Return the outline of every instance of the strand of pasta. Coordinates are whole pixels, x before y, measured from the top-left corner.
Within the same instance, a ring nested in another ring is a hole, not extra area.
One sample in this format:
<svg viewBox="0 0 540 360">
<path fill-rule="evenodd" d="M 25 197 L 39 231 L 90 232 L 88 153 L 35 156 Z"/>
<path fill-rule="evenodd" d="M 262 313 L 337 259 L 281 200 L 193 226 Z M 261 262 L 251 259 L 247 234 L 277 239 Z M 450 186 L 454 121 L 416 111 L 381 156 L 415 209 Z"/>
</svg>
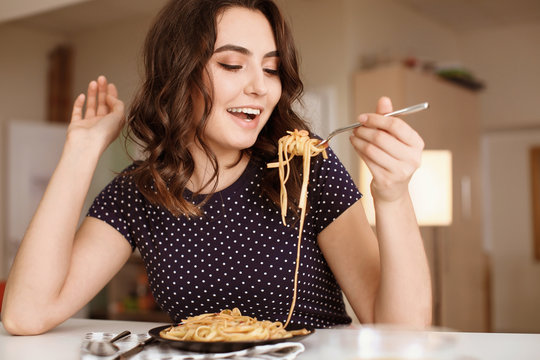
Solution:
<svg viewBox="0 0 540 360">
<path fill-rule="evenodd" d="M 278 142 L 278 162 L 266 164 L 268 168 L 273 168 L 278 167 L 280 180 L 280 199 L 282 222 L 286 226 L 286 217 L 288 206 L 286 183 L 290 174 L 290 161 L 296 156 L 303 156 L 303 176 L 298 208 L 301 209 L 295 270 L 293 296 L 288 316 L 285 325 L 286 328 L 291 319 L 296 304 L 298 276 L 300 260 L 301 247 L 301 242 L 307 203 L 307 190 L 309 181 L 310 171 L 311 157 L 316 156 L 322 153 L 323 157 L 327 159 L 326 147 L 317 147 L 320 140 L 310 138 L 308 131 L 295 129 L 294 131 L 287 131 L 288 135 L 281 137 Z"/>
</svg>

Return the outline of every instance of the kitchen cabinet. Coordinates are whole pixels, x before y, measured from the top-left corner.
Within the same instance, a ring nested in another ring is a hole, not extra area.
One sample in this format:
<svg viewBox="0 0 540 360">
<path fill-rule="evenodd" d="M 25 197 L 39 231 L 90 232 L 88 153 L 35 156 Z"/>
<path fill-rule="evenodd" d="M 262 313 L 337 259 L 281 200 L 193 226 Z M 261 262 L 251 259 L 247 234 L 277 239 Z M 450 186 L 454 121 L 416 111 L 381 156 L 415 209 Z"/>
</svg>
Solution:
<svg viewBox="0 0 540 360">
<path fill-rule="evenodd" d="M 391 97 L 395 109 L 426 101 L 431 104 L 428 110 L 404 118 L 423 138 L 427 149 L 443 149 L 452 151 L 453 193 L 453 222 L 449 227 L 425 227 L 421 228 L 432 272 L 434 295 L 434 318 L 437 325 L 463 331 L 489 331 L 489 260 L 483 245 L 482 228 L 482 192 L 480 134 L 481 136 L 479 93 L 447 81 L 434 74 L 412 69 L 398 64 L 357 72 L 354 77 L 354 105 L 355 113 L 373 111 L 378 98 L 383 95 Z"/>
</svg>

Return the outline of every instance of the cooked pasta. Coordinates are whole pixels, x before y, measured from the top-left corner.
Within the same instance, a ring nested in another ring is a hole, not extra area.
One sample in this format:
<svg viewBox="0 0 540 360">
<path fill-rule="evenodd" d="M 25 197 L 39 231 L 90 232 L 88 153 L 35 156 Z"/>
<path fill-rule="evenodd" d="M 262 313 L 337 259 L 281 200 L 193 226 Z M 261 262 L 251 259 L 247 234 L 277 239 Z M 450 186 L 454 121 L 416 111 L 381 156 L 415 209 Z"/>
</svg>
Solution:
<svg viewBox="0 0 540 360">
<path fill-rule="evenodd" d="M 309 334 L 309 331 L 305 329 L 289 331 L 286 330 L 281 322 L 259 321 L 255 318 L 247 316 L 242 316 L 238 307 L 231 310 L 227 309 L 217 313 L 209 313 L 187 318 L 181 322 L 178 326 L 172 326 L 165 329 L 160 332 L 160 336 L 167 339 L 186 341 L 216 342 L 225 341 L 247 341 L 289 338 L 295 335 L 300 335 Z"/>
<path fill-rule="evenodd" d="M 278 142 L 278 162 L 266 164 L 270 168 L 278 167 L 280 180 L 280 197 L 281 213 L 283 224 L 286 225 L 286 216 L 288 207 L 286 183 L 289 177 L 290 171 L 290 161 L 296 156 L 303 156 L 303 163 L 302 184 L 298 207 L 301 211 L 300 217 L 295 274 L 294 279 L 293 299 L 285 325 L 286 328 L 289 323 L 296 303 L 298 274 L 300 259 L 300 247 L 306 210 L 307 202 L 307 190 L 309 181 L 311 158 L 320 154 L 327 159 L 326 146 L 322 147 L 317 146 L 320 140 L 310 138 L 308 131 L 295 129 L 294 131 L 287 131 L 288 135 L 281 137 Z"/>
</svg>

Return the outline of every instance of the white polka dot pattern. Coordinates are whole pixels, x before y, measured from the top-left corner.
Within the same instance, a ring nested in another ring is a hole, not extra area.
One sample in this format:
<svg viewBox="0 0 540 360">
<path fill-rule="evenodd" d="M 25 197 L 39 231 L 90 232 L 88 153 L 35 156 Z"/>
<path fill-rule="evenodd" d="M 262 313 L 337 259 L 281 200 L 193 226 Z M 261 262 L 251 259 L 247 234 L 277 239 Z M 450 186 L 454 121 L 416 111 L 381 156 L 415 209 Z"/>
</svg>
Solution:
<svg viewBox="0 0 540 360">
<path fill-rule="evenodd" d="M 225 308 L 239 307 L 246 315 L 268 320 L 285 322 L 292 299 L 298 228 L 293 220 L 286 226 L 282 225 L 280 210 L 260 195 L 258 183 L 265 165 L 251 162 L 240 179 L 229 187 L 213 195 L 204 208 L 204 216 L 196 218 L 175 217 L 161 207 L 150 204 L 136 188 L 131 177 L 119 175 L 97 196 L 88 215 L 104 220 L 123 234 L 133 247 L 138 247 L 145 264 L 151 289 L 158 304 L 177 322 L 187 317 L 207 312 L 217 312 Z M 301 250 L 301 261 L 299 273 L 297 302 L 291 323 L 319 328 L 349 323 L 350 319 L 346 313 L 341 291 L 317 245 L 317 234 L 361 197 L 348 173 L 330 149 L 328 160 L 318 157 L 312 160 L 309 194 L 309 210 L 305 220 Z M 191 199 L 191 193 L 187 192 L 186 196 Z"/>
</svg>

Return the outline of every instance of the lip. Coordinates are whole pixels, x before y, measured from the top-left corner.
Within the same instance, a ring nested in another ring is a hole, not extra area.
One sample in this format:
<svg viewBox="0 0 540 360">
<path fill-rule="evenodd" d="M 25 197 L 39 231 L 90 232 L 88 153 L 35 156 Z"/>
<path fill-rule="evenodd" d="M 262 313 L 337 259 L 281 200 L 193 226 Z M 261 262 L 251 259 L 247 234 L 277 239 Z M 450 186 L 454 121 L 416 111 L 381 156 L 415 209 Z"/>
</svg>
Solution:
<svg viewBox="0 0 540 360">
<path fill-rule="evenodd" d="M 245 105 L 241 106 L 232 106 L 227 108 L 226 112 L 235 122 L 237 124 L 241 127 L 245 129 L 251 130 L 252 129 L 257 129 L 262 115 L 264 111 L 264 108 L 260 106 L 252 105 Z M 255 109 L 260 111 L 260 114 L 255 116 L 252 120 L 248 121 L 243 120 L 239 118 L 232 113 L 230 113 L 227 109 L 231 109 L 232 108 L 244 108 Z"/>
</svg>

